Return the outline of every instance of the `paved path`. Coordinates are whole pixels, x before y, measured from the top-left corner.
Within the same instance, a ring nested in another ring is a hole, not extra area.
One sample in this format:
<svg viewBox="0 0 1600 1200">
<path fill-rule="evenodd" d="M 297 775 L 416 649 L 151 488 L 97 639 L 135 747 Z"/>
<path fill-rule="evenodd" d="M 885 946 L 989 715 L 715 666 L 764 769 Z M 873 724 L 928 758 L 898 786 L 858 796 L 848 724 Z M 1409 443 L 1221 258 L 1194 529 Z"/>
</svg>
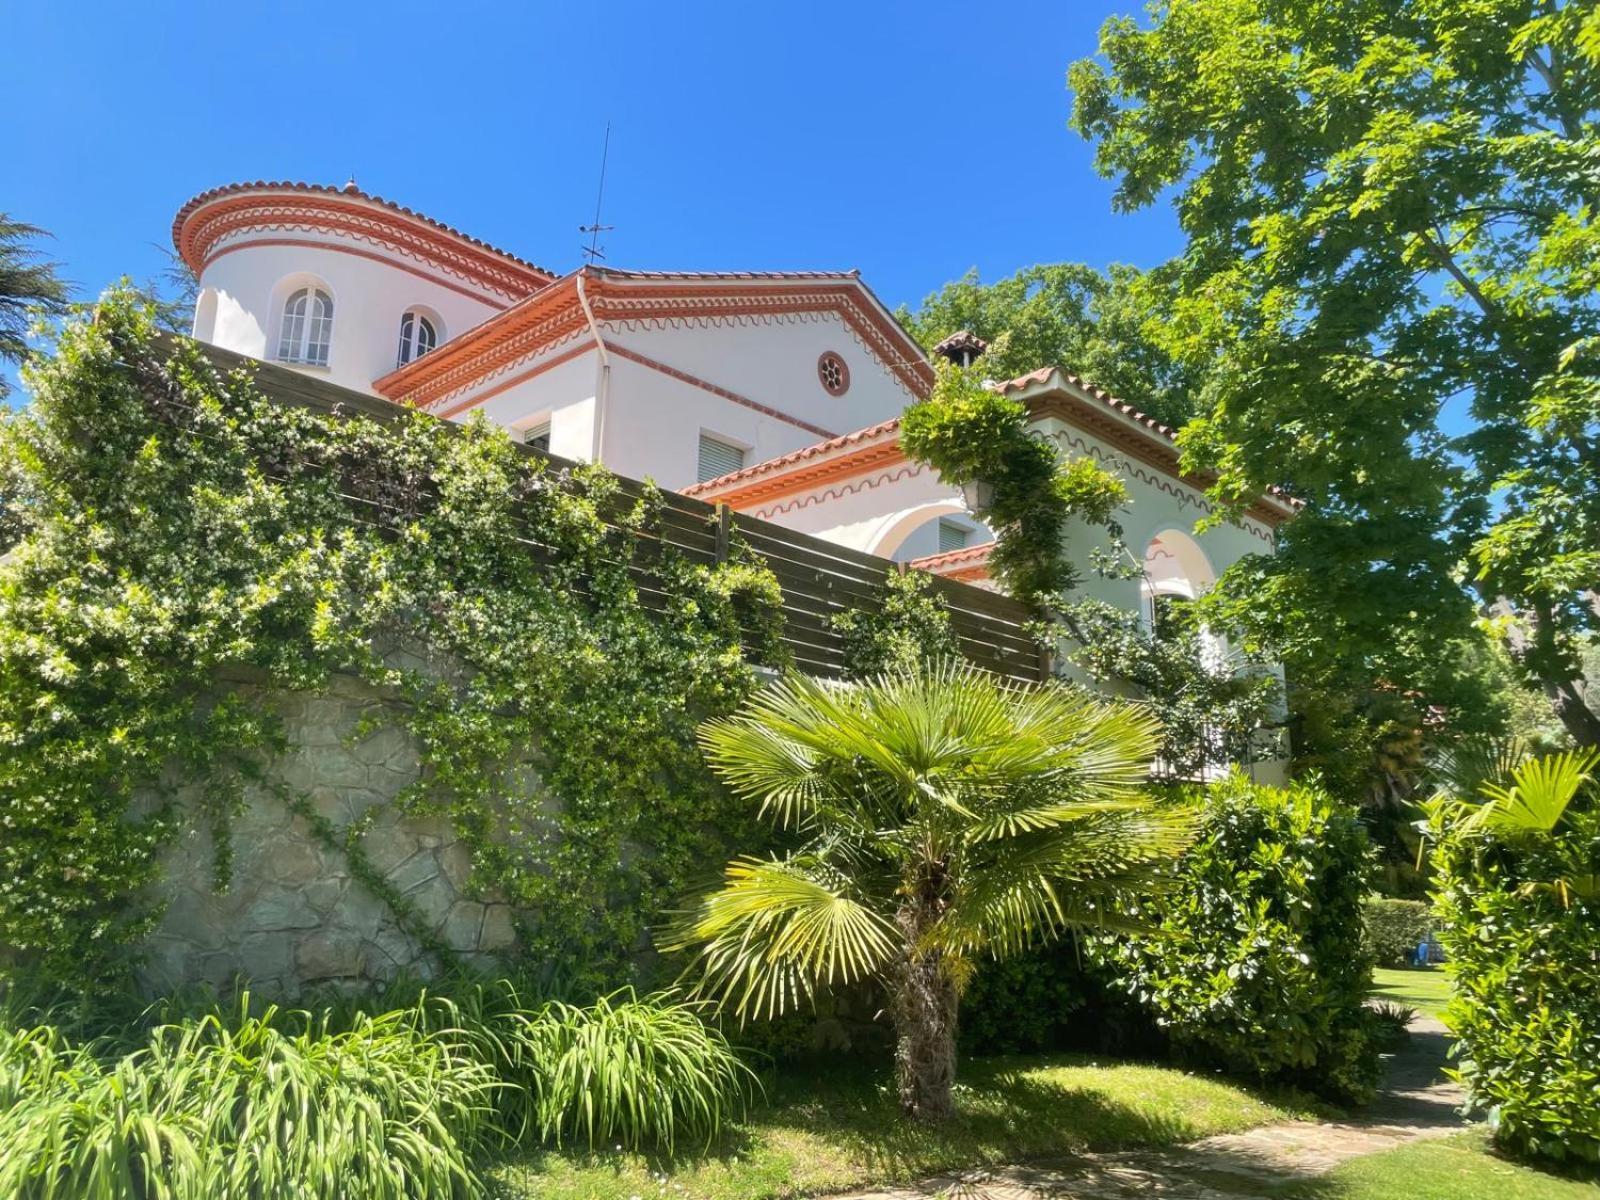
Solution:
<svg viewBox="0 0 1600 1200">
<path fill-rule="evenodd" d="M 1441 1074 L 1450 1037 L 1438 1020 L 1421 1015 L 1412 1021 L 1408 1046 L 1389 1061 L 1384 1089 L 1357 1121 L 1323 1123 L 1296 1121 L 1268 1125 L 1238 1134 L 1220 1135 L 1168 1150 L 1085 1156 L 1057 1163 L 986 1169 L 926 1180 L 910 1187 L 850 1194 L 834 1200 L 925 1200 L 929 1197 L 948 1197 L 952 1200 L 1120 1200 L 1157 1196 L 1167 1200 L 1229 1200 L 1266 1195 L 1286 1183 L 1319 1175 L 1348 1160 L 1421 1139 L 1450 1135 L 1465 1125 L 1457 1110 L 1463 1099 L 1460 1088 Z"/>
</svg>

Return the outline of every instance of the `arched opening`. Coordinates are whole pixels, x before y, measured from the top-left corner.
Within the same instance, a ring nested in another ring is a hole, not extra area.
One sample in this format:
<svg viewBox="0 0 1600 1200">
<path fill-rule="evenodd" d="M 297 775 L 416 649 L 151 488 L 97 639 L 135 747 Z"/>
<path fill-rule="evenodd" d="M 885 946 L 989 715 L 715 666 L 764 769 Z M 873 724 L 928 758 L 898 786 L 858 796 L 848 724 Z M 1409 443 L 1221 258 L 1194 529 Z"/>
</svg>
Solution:
<svg viewBox="0 0 1600 1200">
<path fill-rule="evenodd" d="M 939 552 L 941 538 L 949 544 L 958 528 L 965 535 L 965 544 L 974 545 L 991 539 L 988 531 L 972 517 L 960 501 L 952 499 L 928 502 L 885 516 L 865 548 L 869 553 L 901 561 Z M 941 528 L 940 521 L 946 522 L 949 528 Z"/>
<path fill-rule="evenodd" d="M 404 366 L 436 348 L 443 339 L 443 326 L 437 315 L 430 310 L 414 305 L 404 312 L 400 320 L 397 356 L 397 366 Z"/>
<path fill-rule="evenodd" d="M 219 302 L 216 289 L 208 287 L 202 290 L 197 301 L 193 329 L 193 337 L 197 340 L 208 342 L 213 341 Z"/>
<path fill-rule="evenodd" d="M 1155 534 L 1144 548 L 1141 587 L 1141 609 L 1146 626 L 1154 637 L 1162 640 L 1184 636 L 1183 607 L 1206 593 L 1216 583 L 1216 574 L 1207 555 L 1190 534 L 1178 529 L 1166 529 Z M 1202 626 L 1198 631 L 1198 651 L 1204 664 L 1213 671 L 1226 670 L 1227 650 L 1224 641 Z"/>
<path fill-rule="evenodd" d="M 326 284 L 312 276 L 294 276 L 281 282 L 276 291 L 277 326 L 274 341 L 277 361 L 304 366 L 328 367 L 334 316 L 334 297 Z"/>
</svg>

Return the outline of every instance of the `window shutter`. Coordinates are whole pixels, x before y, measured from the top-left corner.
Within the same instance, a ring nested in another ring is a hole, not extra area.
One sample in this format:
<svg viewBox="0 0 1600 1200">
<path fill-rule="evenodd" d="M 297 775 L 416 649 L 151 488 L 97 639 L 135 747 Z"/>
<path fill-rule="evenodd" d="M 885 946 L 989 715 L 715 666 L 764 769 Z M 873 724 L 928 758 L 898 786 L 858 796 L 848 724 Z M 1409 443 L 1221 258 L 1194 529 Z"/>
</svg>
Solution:
<svg viewBox="0 0 1600 1200">
<path fill-rule="evenodd" d="M 698 482 L 704 482 L 740 470 L 744 465 L 745 452 L 741 448 L 702 433 L 699 442 L 698 471 Z"/>
<path fill-rule="evenodd" d="M 525 444 L 544 453 L 549 453 L 551 426 L 548 421 L 539 425 L 529 428 L 525 431 L 524 440 Z"/>
<path fill-rule="evenodd" d="M 968 543 L 969 531 L 959 524 L 946 520 L 940 520 L 938 528 L 938 550 L 940 554 L 965 548 Z"/>
</svg>

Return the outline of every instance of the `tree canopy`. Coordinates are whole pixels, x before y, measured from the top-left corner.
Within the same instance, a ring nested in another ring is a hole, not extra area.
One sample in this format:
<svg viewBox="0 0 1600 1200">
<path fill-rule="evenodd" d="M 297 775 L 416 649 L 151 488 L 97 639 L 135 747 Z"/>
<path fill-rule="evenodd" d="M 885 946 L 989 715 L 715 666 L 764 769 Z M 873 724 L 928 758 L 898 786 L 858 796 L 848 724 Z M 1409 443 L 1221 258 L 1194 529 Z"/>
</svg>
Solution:
<svg viewBox="0 0 1600 1200">
<path fill-rule="evenodd" d="M 1056 366 L 1085 378 L 1171 426 L 1183 425 L 1190 413 L 1189 396 L 1200 378 L 1200 370 L 1175 358 L 1162 344 L 1154 327 L 1172 298 L 1167 273 L 1146 271 L 1114 263 L 1105 274 L 1086 264 L 1057 263 L 1032 266 L 991 284 L 984 284 L 975 270 L 929 295 L 915 313 L 903 307 L 895 315 L 926 350 L 958 330 L 969 330 L 991 344 L 981 361 L 981 373 L 992 378 L 1013 378 L 1042 367 Z"/>
<path fill-rule="evenodd" d="M 1217 471 L 1216 497 L 1237 505 L 1271 484 L 1286 484 L 1307 503 L 1275 559 L 1247 562 L 1222 579 L 1212 611 L 1299 665 L 1318 657 L 1393 688 L 1419 687 L 1475 616 L 1465 582 L 1481 605 L 1498 605 L 1513 655 L 1579 742 L 1600 742 L 1600 717 L 1586 704 L 1580 652 L 1596 622 L 1600 569 L 1600 127 L 1600 14 L 1592 2 L 1534 0 L 1158 0 L 1147 24 L 1116 17 L 1103 27 L 1099 57 L 1073 64 L 1074 126 L 1096 144 L 1098 169 L 1117 181 L 1116 204 L 1131 210 L 1172 194 L 1189 244 L 1173 270 L 1178 299 L 1161 331 L 1169 352 L 1208 369 L 1183 444 L 1190 466 Z"/>
<path fill-rule="evenodd" d="M 68 286 L 57 276 L 55 266 L 41 255 L 33 243 L 46 236 L 39 228 L 14 219 L 0 211 L 0 360 L 20 364 L 27 355 L 26 336 L 31 322 L 39 315 L 58 315 L 66 310 Z M 11 389 L 4 377 L 0 375 L 0 400 L 4 400 Z"/>
</svg>

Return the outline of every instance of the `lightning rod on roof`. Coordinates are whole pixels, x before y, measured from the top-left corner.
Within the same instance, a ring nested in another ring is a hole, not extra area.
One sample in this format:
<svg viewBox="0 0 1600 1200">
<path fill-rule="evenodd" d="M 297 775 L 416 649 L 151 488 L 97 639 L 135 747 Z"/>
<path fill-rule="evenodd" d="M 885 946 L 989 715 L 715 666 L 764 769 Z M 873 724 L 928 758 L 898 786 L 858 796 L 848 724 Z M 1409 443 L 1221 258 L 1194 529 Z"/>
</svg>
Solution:
<svg viewBox="0 0 1600 1200">
<path fill-rule="evenodd" d="M 579 231 L 590 235 L 589 245 L 580 249 L 590 264 L 606 257 L 598 241 L 598 237 L 601 232 L 608 232 L 616 227 L 609 225 L 602 225 L 600 221 L 609 148 L 610 121 L 606 124 L 594 219 L 591 224 L 578 226 Z"/>
</svg>

